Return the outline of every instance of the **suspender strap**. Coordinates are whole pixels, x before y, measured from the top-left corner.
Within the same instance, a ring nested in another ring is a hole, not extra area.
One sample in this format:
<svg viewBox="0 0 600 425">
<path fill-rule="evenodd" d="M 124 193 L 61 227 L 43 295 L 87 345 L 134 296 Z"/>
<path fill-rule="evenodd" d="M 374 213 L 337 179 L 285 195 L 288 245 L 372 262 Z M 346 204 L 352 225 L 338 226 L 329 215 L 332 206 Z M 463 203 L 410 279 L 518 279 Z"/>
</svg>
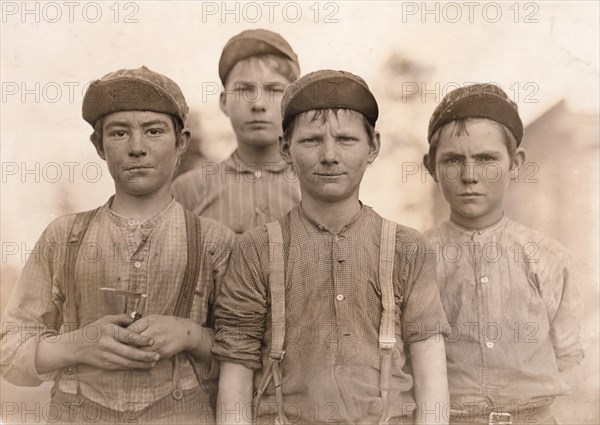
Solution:
<svg viewBox="0 0 600 425">
<path fill-rule="evenodd" d="M 187 262 L 186 268 L 173 315 L 177 317 L 188 318 L 190 314 L 193 300 L 193 294 L 197 284 L 198 274 L 200 267 L 201 255 L 201 233 L 200 224 L 197 216 L 188 210 L 184 210 L 186 226 L 187 242 Z"/>
<path fill-rule="evenodd" d="M 91 221 L 99 209 L 78 213 L 71 227 L 67 242 L 64 266 L 65 313 L 63 317 L 65 317 L 64 328 L 65 332 L 69 332 L 78 329 L 77 310 L 75 292 L 75 265 L 81 244 Z"/>
<path fill-rule="evenodd" d="M 201 227 L 198 216 L 191 212 L 184 209 L 184 213 L 186 225 L 187 255 L 186 267 L 176 303 L 173 315 L 177 317 L 185 318 L 189 318 L 191 311 L 193 300 L 193 295 L 197 284 L 201 261 Z M 172 358 L 173 375 L 172 380 L 172 397 L 177 400 L 181 399 L 183 393 L 179 388 L 182 354 L 178 354 Z M 193 368 L 199 384 L 202 385 L 204 379 L 202 371 L 198 369 L 195 358 L 191 354 L 186 352 L 185 354 Z M 218 371 L 218 366 L 216 366 L 216 360 L 213 359 L 211 370 L 208 375 L 212 375 L 212 371 Z"/>
<path fill-rule="evenodd" d="M 62 332 L 70 332 L 79 329 L 79 323 L 77 317 L 77 309 L 75 291 L 76 284 L 75 279 L 75 265 L 81 245 L 90 223 L 100 208 L 84 212 L 77 213 L 74 221 L 69 231 L 66 248 L 65 259 L 63 266 L 64 276 L 64 292 L 65 300 L 63 306 L 64 310 L 63 317 L 63 327 Z M 59 378 L 64 386 L 68 387 L 70 391 L 79 394 L 79 386 L 77 376 L 77 367 L 73 366 L 64 370 L 56 381 L 55 388 L 57 387 Z"/>
<path fill-rule="evenodd" d="M 392 371 L 392 355 L 396 342 L 394 325 L 395 323 L 395 303 L 393 283 L 393 269 L 395 256 L 396 234 L 396 223 L 383 219 L 382 223 L 379 262 L 379 278 L 381 289 L 382 313 L 379 336 L 379 346 L 381 355 L 380 374 L 380 391 L 382 402 L 382 411 L 379 420 L 379 425 L 388 421 L 389 393 L 390 383 Z"/>
<path fill-rule="evenodd" d="M 283 404 L 281 362 L 284 356 L 285 326 L 285 297 L 283 240 L 282 231 L 279 221 L 266 224 L 269 243 L 269 282 L 271 301 L 271 321 L 272 325 L 271 346 L 268 365 L 264 368 L 261 382 L 254 396 L 253 403 L 253 419 L 256 423 L 260 399 L 272 379 L 274 385 L 277 407 L 277 413 L 276 424 L 290 423 L 284 415 Z"/>
</svg>

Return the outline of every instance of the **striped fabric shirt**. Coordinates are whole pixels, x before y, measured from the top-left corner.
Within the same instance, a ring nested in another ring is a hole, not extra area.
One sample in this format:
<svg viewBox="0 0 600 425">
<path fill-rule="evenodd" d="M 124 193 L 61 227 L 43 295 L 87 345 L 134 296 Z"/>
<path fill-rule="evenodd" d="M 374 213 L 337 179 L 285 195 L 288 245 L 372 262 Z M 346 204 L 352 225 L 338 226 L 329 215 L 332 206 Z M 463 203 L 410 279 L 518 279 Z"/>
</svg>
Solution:
<svg viewBox="0 0 600 425">
<path fill-rule="evenodd" d="M 378 341 L 382 307 L 379 277 L 379 250 L 382 218 L 369 207 L 363 206 L 360 212 L 335 235 L 306 215 L 299 205 L 280 219 L 284 240 L 286 320 L 285 356 L 282 361 L 284 402 L 297 423 L 333 422 L 350 423 L 371 423 L 381 412 L 379 386 L 380 354 Z M 235 244 L 216 308 L 216 340 L 213 351 L 219 359 L 240 364 L 248 368 L 258 370 L 267 363 L 270 350 L 271 332 L 268 285 L 269 265 L 269 244 L 265 225 L 243 234 Z M 389 412 L 394 416 L 406 416 L 414 409 L 412 376 L 407 368 L 406 345 L 439 333 L 447 324 L 439 296 L 433 259 L 426 256 L 425 241 L 417 231 L 398 225 L 393 280 L 396 305 L 396 344 L 393 361 Z M 272 385 L 263 400 L 264 407 L 275 406 Z M 261 378 L 261 372 L 255 374 L 255 388 Z"/>
<path fill-rule="evenodd" d="M 13 292 L 3 319 L 0 369 L 4 378 L 17 385 L 39 385 L 44 381 L 57 379 L 59 389 L 67 393 L 77 393 L 77 382 L 80 395 L 113 410 L 140 410 L 173 392 L 173 359 L 160 359 L 152 369 L 111 371 L 85 365 L 41 375 L 35 369 L 35 354 L 38 341 L 45 335 L 56 335 L 66 317 L 63 307 L 65 289 L 63 265 L 68 234 L 76 215 L 72 214 L 58 218 L 47 227 L 29 257 Z M 125 306 L 125 297 L 99 291 L 100 286 L 148 294 L 145 310 L 141 312 L 144 316 L 152 314 L 169 315 L 173 313 L 187 263 L 186 225 L 183 208 L 173 200 L 163 211 L 143 222 L 129 220 L 110 211 L 110 199 L 98 212 L 90 224 L 83 240 L 75 266 L 77 314 L 80 329 L 103 316 L 133 311 L 133 304 Z M 201 218 L 202 249 L 199 253 L 201 267 L 193 301 L 190 319 L 202 325 L 212 327 L 214 298 L 226 269 L 234 234 L 223 225 L 212 220 Z M 177 361 L 180 365 L 179 390 L 187 390 L 198 386 L 196 375 L 185 353 L 179 353 Z M 204 399 L 208 402 L 208 384 L 202 381 Z M 206 373 L 210 366 L 198 361 L 197 366 Z"/>
<path fill-rule="evenodd" d="M 292 168 L 284 162 L 260 165 L 242 163 L 236 151 L 222 163 L 205 162 L 201 167 L 179 176 L 172 184 L 172 192 L 176 200 L 189 210 L 201 216 L 211 218 L 224 224 L 230 228 L 238 235 L 246 231 L 279 218 L 298 204 L 300 200 L 300 190 L 297 177 Z"/>
<path fill-rule="evenodd" d="M 478 230 L 465 229 L 449 220 L 426 234 L 437 258 L 437 271 L 444 308 L 451 327 L 446 339 L 447 365 L 451 400 L 459 410 L 469 410 L 468 406 L 495 406 L 510 411 L 527 405 L 548 405 L 556 395 L 567 392 L 568 388 L 559 375 L 559 371 L 567 370 L 581 361 L 583 354 L 581 335 L 582 305 L 578 290 L 579 281 L 571 256 L 559 243 L 504 216 L 500 221 L 490 227 Z"/>
</svg>

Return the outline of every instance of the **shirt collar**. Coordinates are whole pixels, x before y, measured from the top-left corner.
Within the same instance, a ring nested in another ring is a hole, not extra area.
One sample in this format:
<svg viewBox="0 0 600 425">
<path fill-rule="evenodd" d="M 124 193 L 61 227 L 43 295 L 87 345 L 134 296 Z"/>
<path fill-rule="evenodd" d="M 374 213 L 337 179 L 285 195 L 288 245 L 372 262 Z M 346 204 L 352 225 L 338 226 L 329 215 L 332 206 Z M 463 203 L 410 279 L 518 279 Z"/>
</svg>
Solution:
<svg viewBox="0 0 600 425">
<path fill-rule="evenodd" d="M 113 211 L 110 207 L 114 198 L 113 194 L 103 207 L 107 211 L 110 218 L 116 225 L 124 227 L 140 226 L 142 228 L 156 228 L 161 223 L 174 207 L 176 203 L 174 199 L 172 198 L 165 208 L 153 216 L 145 220 L 137 220 L 124 217 Z"/>
<path fill-rule="evenodd" d="M 313 227 L 314 227 L 320 231 L 335 234 L 326 227 L 318 222 L 307 214 L 303 208 L 301 202 L 297 207 L 298 214 L 301 219 L 306 221 Z M 367 208 L 360 200 L 359 202 L 360 206 L 360 210 L 336 233 L 338 235 L 346 232 L 352 228 L 364 215 Z"/>
<path fill-rule="evenodd" d="M 456 223 L 450 219 L 446 223 L 447 227 L 459 233 L 472 239 L 476 237 L 483 237 L 495 233 L 504 227 L 508 220 L 508 218 L 504 212 L 502 216 L 499 220 L 487 227 L 479 229 L 473 229 L 464 227 Z"/>
<path fill-rule="evenodd" d="M 234 171 L 241 174 L 246 173 L 254 174 L 258 171 L 265 171 L 273 173 L 281 173 L 289 166 L 284 160 L 276 163 L 266 163 L 262 166 L 254 163 L 246 164 L 240 159 L 237 148 L 223 163 L 227 171 Z"/>
</svg>

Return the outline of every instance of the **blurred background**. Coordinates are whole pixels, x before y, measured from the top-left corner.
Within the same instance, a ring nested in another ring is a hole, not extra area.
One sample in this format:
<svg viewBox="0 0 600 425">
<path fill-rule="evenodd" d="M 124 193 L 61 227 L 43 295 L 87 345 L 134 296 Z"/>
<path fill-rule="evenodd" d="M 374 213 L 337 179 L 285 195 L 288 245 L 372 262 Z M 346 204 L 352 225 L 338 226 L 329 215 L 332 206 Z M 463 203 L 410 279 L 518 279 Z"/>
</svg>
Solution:
<svg viewBox="0 0 600 425">
<path fill-rule="evenodd" d="M 2 167 L 1 204 L 1 233 L 2 247 L 0 307 L 3 311 L 27 255 L 48 223 L 62 214 L 93 208 L 105 202 L 113 192 L 111 177 L 89 141 L 90 127 L 81 117 L 81 103 L 87 83 L 113 70 L 145 65 L 172 78 L 180 85 L 192 110 L 190 120 L 195 139 L 180 172 L 205 162 L 225 159 L 236 146 L 229 122 L 217 107 L 220 88 L 216 65 L 227 39 L 247 28 L 265 28 L 282 33 L 298 54 L 302 73 L 327 68 L 348 70 L 366 79 L 380 104 L 381 115 L 377 125 L 382 135 L 382 153 L 364 177 L 360 198 L 384 216 L 423 231 L 443 221 L 449 213 L 440 192 L 420 162 L 427 149 L 426 132 L 430 113 L 449 90 L 474 82 L 498 83 L 517 104 L 526 127 L 523 144 L 528 154 L 527 162 L 510 190 L 506 210 L 509 216 L 560 241 L 576 256 L 584 278 L 580 285 L 585 301 L 586 359 L 572 377 L 578 388 L 556 404 L 580 423 L 599 423 L 598 280 L 599 154 L 599 2 L 584 2 L 443 3 L 402 2 L 155 2 L 2 2 L 0 149 Z M 32 389 L 15 387 L 1 382 L 2 420 L 8 423 L 43 423 L 43 405 L 48 399 L 48 385 Z"/>
</svg>

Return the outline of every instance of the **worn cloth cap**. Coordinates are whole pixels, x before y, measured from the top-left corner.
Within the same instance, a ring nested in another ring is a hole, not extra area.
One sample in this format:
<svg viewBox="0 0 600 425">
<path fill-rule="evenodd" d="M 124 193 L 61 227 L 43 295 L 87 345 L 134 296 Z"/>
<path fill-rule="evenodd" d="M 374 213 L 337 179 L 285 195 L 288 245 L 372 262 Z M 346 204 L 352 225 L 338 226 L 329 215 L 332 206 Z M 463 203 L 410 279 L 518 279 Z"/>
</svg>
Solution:
<svg viewBox="0 0 600 425">
<path fill-rule="evenodd" d="M 371 125 L 375 126 L 378 116 L 378 105 L 375 98 L 362 78 L 346 71 L 320 70 L 305 75 L 288 86 L 284 93 L 281 105 L 283 121 L 282 125 L 285 130 L 294 117 L 309 110 L 336 108 L 346 108 L 354 110 L 363 114 Z"/>
<path fill-rule="evenodd" d="M 285 57 L 291 60 L 299 67 L 297 56 L 285 39 L 278 34 L 274 32 L 262 29 L 253 29 L 244 31 L 230 39 L 224 47 L 219 63 L 219 77 L 224 85 L 229 73 L 236 63 L 244 59 L 254 56 L 265 54 L 273 54 Z"/>
<path fill-rule="evenodd" d="M 486 118 L 497 122 L 506 126 L 515 138 L 518 146 L 521 142 L 523 135 L 523 125 L 518 113 L 517 104 L 511 100 L 501 88 L 492 84 L 483 83 L 466 86 L 456 89 L 447 94 L 434 111 L 429 122 L 428 141 L 430 142 L 433 135 L 440 127 L 452 121 L 467 118 Z"/>
<path fill-rule="evenodd" d="M 109 113 L 135 110 L 156 112 L 169 114 L 177 117 L 180 123 L 184 127 L 189 108 L 181 90 L 175 82 L 167 77 L 143 66 L 137 69 L 123 69 L 112 72 L 91 83 L 86 92 L 83 100 L 82 113 L 83 117 L 93 128 L 99 118 Z"/>
</svg>

